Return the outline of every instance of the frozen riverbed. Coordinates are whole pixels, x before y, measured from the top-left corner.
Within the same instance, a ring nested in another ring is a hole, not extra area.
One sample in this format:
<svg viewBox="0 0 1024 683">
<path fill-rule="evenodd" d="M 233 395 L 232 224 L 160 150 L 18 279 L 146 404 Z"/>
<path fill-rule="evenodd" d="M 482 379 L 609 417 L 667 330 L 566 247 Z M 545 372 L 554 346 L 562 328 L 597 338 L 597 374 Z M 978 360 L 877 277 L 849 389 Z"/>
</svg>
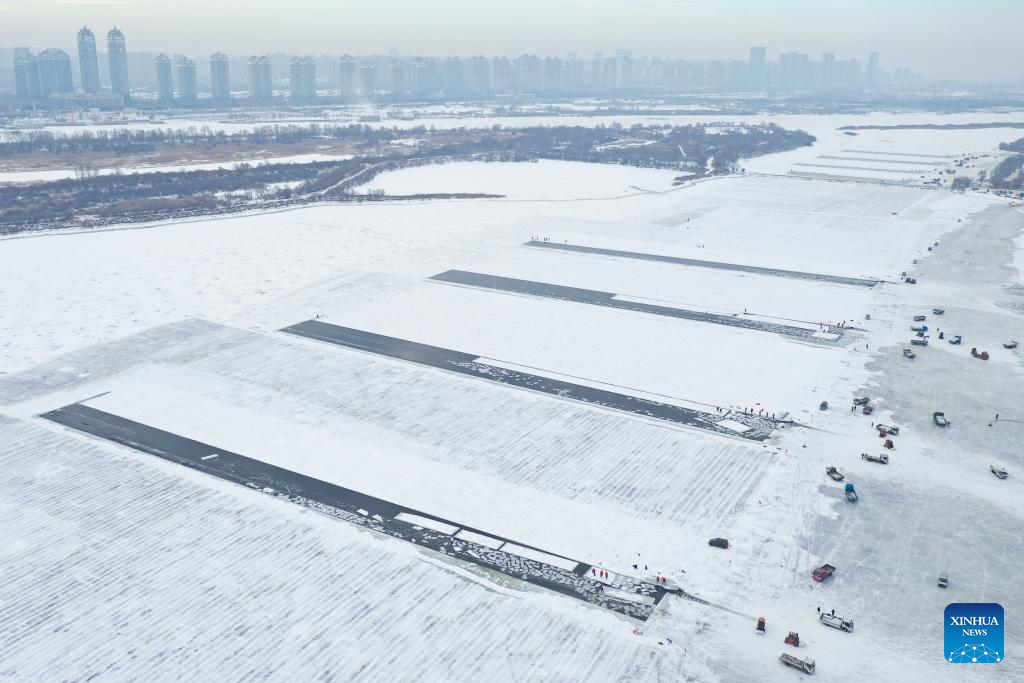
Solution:
<svg viewBox="0 0 1024 683">
<path fill-rule="evenodd" d="M 720 178 L 670 191 L 609 198 L 618 187 L 650 183 L 647 174 L 617 167 L 606 198 L 531 200 L 552 177 L 534 163 L 499 177 L 520 200 L 328 206 L 145 228 L 0 240 L 0 317 L 8 334 L 0 342 L 0 523 L 5 667 L 17 680 L 62 679 L 108 671 L 117 678 L 238 677 L 238 652 L 265 679 L 567 680 L 738 681 L 799 676 L 777 663 L 785 632 L 795 629 L 828 680 L 963 680 L 984 680 L 989 670 L 951 669 L 942 657 L 942 611 L 947 602 L 1000 602 L 1010 615 L 1024 609 L 1016 547 L 1024 519 L 1020 425 L 1011 418 L 1023 400 L 1020 356 L 998 343 L 1024 330 L 1019 252 L 1023 214 L 993 197 L 911 188 L 762 176 Z M 70 431 L 36 416 L 80 400 L 93 407 L 609 571 L 613 575 L 668 580 L 711 604 L 667 597 L 644 626 L 482 567 L 446 558 L 148 455 Z M 469 352 L 511 365 L 675 400 L 785 414 L 793 420 L 761 443 L 657 421 L 280 333 L 279 329 L 310 318 Z M 855 321 L 841 344 L 806 343 L 733 327 L 432 282 L 430 276 L 456 269 L 589 289 L 724 315 L 754 315 L 795 325 Z M 536 249 L 523 244 L 535 237 L 645 253 L 888 280 L 874 288 Z M 900 355 L 918 313 L 933 327 L 965 335 L 963 348 L 935 339 L 911 362 Z M 881 447 L 872 422 L 901 424 L 889 466 L 860 459 Z M 862 500 L 853 506 L 823 471 L 831 464 L 855 483 Z M 817 624 L 818 606 L 856 620 L 849 635 Z M 565 188 L 585 188 L 607 169 L 565 169 Z M 826 561 L 839 568 L 829 583 L 814 583 L 809 571 Z M 1009 681 L 1024 676 L 1019 661 L 1009 655 L 997 671 Z M 848 410 L 855 395 L 871 396 L 873 416 Z M 929 422 L 933 410 L 946 410 L 954 425 L 943 431 Z M 1004 482 L 986 471 L 996 456 L 1012 473 Z M 1008 628 L 1008 652 L 1024 647 L 1019 634 Z M 971 345 L 993 352 L 988 362 L 969 357 Z M 917 286 L 894 282 L 904 269 L 919 278 Z M 756 617 L 767 617 L 768 636 L 755 635 Z M 951 576 L 945 593 L 934 584 L 940 570 Z M 707 546 L 710 537 L 729 538 L 728 550 Z M 426 182 L 470 178 L 467 169 Z"/>
</svg>

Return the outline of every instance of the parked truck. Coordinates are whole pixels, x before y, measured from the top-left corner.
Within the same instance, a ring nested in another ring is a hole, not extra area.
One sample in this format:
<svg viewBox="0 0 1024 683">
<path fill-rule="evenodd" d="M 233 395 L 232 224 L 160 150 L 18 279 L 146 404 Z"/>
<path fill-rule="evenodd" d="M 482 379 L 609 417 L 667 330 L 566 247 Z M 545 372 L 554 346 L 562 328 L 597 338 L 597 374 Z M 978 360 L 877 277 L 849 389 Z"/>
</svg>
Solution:
<svg viewBox="0 0 1024 683">
<path fill-rule="evenodd" d="M 853 630 L 854 626 L 853 620 L 848 620 L 835 615 L 822 612 L 819 618 L 822 623 L 826 625 L 843 631 L 844 632 L 850 632 Z"/>
<path fill-rule="evenodd" d="M 787 653 L 780 654 L 779 660 L 786 665 L 797 669 L 809 674 L 813 674 L 815 670 L 815 663 L 813 659 L 807 658 L 799 658 Z"/>
<path fill-rule="evenodd" d="M 813 580 L 817 582 L 822 582 L 831 577 L 836 570 L 836 568 L 829 564 L 825 564 L 813 570 L 812 575 Z"/>
<path fill-rule="evenodd" d="M 848 501 L 852 503 L 857 502 L 859 499 L 858 495 L 855 490 L 854 483 L 845 483 L 845 494 Z"/>
<path fill-rule="evenodd" d="M 867 453 L 862 453 L 861 455 L 862 459 L 873 462 L 876 462 L 882 464 L 889 464 L 889 458 L 888 454 L 880 454 L 876 455 Z"/>
<path fill-rule="evenodd" d="M 841 481 L 845 478 L 843 474 L 839 472 L 835 466 L 829 466 L 826 470 L 827 475 L 832 479 L 837 482 Z"/>
</svg>

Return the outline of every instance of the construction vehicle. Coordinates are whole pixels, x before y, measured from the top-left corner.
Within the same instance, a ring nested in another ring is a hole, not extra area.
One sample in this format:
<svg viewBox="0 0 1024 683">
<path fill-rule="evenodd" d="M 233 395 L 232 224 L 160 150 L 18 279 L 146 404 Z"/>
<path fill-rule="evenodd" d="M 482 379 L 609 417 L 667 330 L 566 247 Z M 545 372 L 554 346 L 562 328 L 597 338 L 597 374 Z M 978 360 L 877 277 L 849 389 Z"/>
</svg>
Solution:
<svg viewBox="0 0 1024 683">
<path fill-rule="evenodd" d="M 836 615 L 823 612 L 820 615 L 819 619 L 823 624 L 843 631 L 844 632 L 850 632 L 853 630 L 854 626 L 853 620 L 848 620 Z"/>
<path fill-rule="evenodd" d="M 815 672 L 815 663 L 813 659 L 807 658 L 801 659 L 787 653 L 780 654 L 779 660 L 786 665 L 797 669 L 805 673 L 812 674 Z"/>
</svg>

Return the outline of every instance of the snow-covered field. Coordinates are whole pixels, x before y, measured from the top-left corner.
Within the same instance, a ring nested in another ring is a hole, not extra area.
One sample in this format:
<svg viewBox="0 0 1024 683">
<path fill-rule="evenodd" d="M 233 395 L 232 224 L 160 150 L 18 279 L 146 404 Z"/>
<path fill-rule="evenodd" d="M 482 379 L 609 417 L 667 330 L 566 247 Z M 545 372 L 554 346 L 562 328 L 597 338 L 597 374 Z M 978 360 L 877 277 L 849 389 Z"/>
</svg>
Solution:
<svg viewBox="0 0 1024 683">
<path fill-rule="evenodd" d="M 0 530 L 2 674 L 12 680 L 103 679 L 653 681 L 801 680 L 777 661 L 786 631 L 796 630 L 827 681 L 1022 680 L 1024 637 L 1010 617 L 1024 610 L 1022 565 L 1024 397 L 1021 357 L 999 342 L 1024 336 L 1021 251 L 1024 212 L 990 196 L 786 177 L 792 158 L 771 174 L 713 179 L 670 189 L 671 173 L 580 164 L 487 164 L 421 168 L 380 176 L 373 184 L 393 192 L 499 192 L 511 199 L 328 206 L 159 226 L 0 240 Z M 75 401 L 618 573 L 651 579 L 662 574 L 711 605 L 667 597 L 645 625 L 490 572 L 39 419 L 38 414 Z M 282 334 L 278 328 L 317 316 L 324 321 L 460 350 L 575 381 L 700 405 L 752 407 L 795 419 L 761 445 Z M 857 326 L 838 343 L 805 342 L 757 331 L 428 281 L 449 268 L 611 292 L 654 303 L 801 325 L 847 321 Z M 947 602 L 1001 602 L 1008 617 L 1006 662 L 976 668 L 943 662 L 942 613 Z M 887 281 L 871 288 L 526 247 L 534 239 Z M 882 131 L 895 149 L 993 152 L 989 143 L 954 132 Z M 931 326 L 965 336 L 960 348 L 934 338 L 912 361 L 900 354 L 918 312 Z M 880 448 L 873 421 L 902 425 L 888 467 L 857 457 Z M 857 486 L 862 501 L 851 506 L 823 469 L 835 464 Z M 856 620 L 850 635 L 817 624 L 817 606 Z M 871 417 L 848 410 L 851 396 L 870 395 L 877 408 Z M 839 567 L 831 582 L 815 584 L 809 571 L 824 561 Z M 954 423 L 944 431 L 930 424 L 934 410 L 944 410 Z M 987 472 L 995 459 L 1011 471 L 1005 482 Z M 993 353 L 988 363 L 969 357 L 972 345 Z M 713 535 L 730 539 L 728 551 L 707 546 Z M 896 283 L 904 269 L 919 278 L 918 285 Z M 768 635 L 755 635 L 756 617 L 767 617 Z M 934 584 L 941 570 L 951 575 L 946 592 Z"/>
</svg>

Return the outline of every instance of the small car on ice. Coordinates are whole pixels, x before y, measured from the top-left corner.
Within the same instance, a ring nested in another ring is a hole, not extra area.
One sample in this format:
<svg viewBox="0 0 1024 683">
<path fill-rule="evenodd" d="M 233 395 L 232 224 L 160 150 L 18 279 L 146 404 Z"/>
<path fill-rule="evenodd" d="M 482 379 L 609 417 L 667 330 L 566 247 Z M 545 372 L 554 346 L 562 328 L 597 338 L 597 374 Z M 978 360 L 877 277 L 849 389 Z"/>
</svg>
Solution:
<svg viewBox="0 0 1024 683">
<path fill-rule="evenodd" d="M 836 568 L 829 564 L 823 564 L 823 565 L 813 570 L 812 575 L 813 580 L 817 582 L 822 582 L 831 577 L 836 570 Z"/>
<path fill-rule="evenodd" d="M 948 427 L 949 423 L 944 416 L 944 412 L 933 412 L 933 420 L 936 425 L 942 427 Z"/>
<path fill-rule="evenodd" d="M 723 549 L 729 549 L 729 544 L 727 539 L 721 538 L 710 538 L 707 545 Z"/>
<path fill-rule="evenodd" d="M 994 465 L 990 465 L 990 470 L 997 478 L 1002 479 L 1006 479 L 1008 476 L 1007 470 L 1002 467 Z"/>
</svg>

